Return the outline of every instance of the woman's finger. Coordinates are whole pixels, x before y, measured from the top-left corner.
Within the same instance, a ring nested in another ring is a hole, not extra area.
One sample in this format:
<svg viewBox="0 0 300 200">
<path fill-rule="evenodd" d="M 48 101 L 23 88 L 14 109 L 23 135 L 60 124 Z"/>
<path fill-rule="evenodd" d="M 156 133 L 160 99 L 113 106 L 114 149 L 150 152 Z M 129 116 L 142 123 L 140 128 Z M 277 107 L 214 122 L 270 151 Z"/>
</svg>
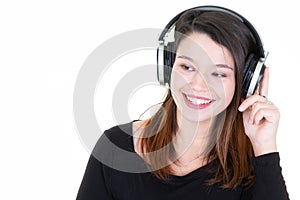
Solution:
<svg viewBox="0 0 300 200">
<path fill-rule="evenodd" d="M 278 111 L 277 107 L 275 107 L 271 102 L 269 103 L 258 103 L 254 104 L 251 108 L 252 108 L 249 115 L 249 123 L 259 124 L 260 121 L 264 118 L 272 121 L 270 117 Z"/>
<path fill-rule="evenodd" d="M 242 112 L 244 111 L 253 105 L 258 102 L 262 102 L 267 103 L 267 101 L 266 97 L 259 95 L 255 94 L 257 95 L 253 95 L 249 97 L 245 100 L 242 103 L 239 107 L 238 110 Z"/>
</svg>

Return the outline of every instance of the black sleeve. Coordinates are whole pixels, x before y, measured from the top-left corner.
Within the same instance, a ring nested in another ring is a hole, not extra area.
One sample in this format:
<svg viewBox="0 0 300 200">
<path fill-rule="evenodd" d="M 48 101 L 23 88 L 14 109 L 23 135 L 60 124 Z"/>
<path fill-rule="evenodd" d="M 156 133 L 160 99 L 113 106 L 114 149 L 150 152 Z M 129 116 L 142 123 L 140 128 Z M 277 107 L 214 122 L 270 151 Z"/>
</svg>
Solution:
<svg viewBox="0 0 300 200">
<path fill-rule="evenodd" d="M 279 153 L 275 152 L 276 153 L 272 153 L 253 158 L 253 163 L 255 176 L 255 180 L 252 192 L 252 200 L 289 200 L 289 196 L 286 187 L 284 179 L 282 174 L 282 170 L 280 166 L 280 162 Z"/>
<path fill-rule="evenodd" d="M 98 199 L 105 200 L 111 200 L 113 199 L 111 195 L 111 193 L 109 189 L 109 181 L 105 174 L 104 170 L 105 166 L 101 163 L 92 155 L 91 155 L 88 162 L 85 173 L 78 192 L 76 200 L 100 200 Z"/>
</svg>

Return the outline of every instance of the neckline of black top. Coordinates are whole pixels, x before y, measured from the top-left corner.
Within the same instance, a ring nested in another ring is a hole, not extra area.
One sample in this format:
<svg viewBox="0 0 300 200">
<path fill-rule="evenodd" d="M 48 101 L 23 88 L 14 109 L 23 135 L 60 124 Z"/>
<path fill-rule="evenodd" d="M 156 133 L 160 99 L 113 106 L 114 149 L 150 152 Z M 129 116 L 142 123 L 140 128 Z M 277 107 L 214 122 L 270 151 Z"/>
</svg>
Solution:
<svg viewBox="0 0 300 200">
<path fill-rule="evenodd" d="M 196 179 L 198 180 L 199 178 L 204 179 L 206 179 L 209 174 L 209 170 L 213 168 L 214 166 L 214 162 L 211 162 L 207 164 L 190 172 L 187 174 L 180 176 L 182 175 L 178 175 L 170 174 L 169 178 L 167 182 L 167 183 L 174 182 L 179 182 Z M 130 132 L 129 136 L 130 138 L 130 143 L 129 147 L 132 152 L 136 154 L 139 158 L 145 162 L 143 158 L 136 152 L 134 147 L 133 128 L 133 123 L 136 121 L 140 121 L 138 120 L 134 120 L 127 124 L 125 124 L 125 126 L 128 125 L 125 129 L 121 128 L 120 127 L 121 131 L 126 129 L 128 131 L 125 132 L 129 133 Z M 154 174 L 151 172 L 147 172 L 152 174 Z M 163 182 L 166 182 L 162 180 L 160 180 Z"/>
</svg>

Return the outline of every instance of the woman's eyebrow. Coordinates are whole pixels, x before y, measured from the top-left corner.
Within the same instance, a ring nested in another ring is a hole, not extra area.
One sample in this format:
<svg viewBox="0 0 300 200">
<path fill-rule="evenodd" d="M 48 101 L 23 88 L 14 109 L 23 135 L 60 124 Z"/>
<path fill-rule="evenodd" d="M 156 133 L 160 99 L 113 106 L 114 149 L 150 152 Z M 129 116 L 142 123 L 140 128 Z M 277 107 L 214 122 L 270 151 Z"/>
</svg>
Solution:
<svg viewBox="0 0 300 200">
<path fill-rule="evenodd" d="M 185 59 L 190 61 L 193 62 L 195 61 L 190 57 L 184 55 L 180 55 L 176 57 L 178 58 Z"/>
<path fill-rule="evenodd" d="M 225 64 L 216 64 L 215 66 L 217 67 L 229 69 L 233 71 L 235 70 L 231 67 Z M 176 57 L 178 58 L 185 59 L 191 61 L 189 62 L 195 63 L 193 59 L 190 57 L 184 55 L 180 55 Z"/>
<path fill-rule="evenodd" d="M 235 70 L 231 67 L 225 64 L 216 64 L 216 67 L 225 68 L 229 69 L 233 71 Z"/>
</svg>

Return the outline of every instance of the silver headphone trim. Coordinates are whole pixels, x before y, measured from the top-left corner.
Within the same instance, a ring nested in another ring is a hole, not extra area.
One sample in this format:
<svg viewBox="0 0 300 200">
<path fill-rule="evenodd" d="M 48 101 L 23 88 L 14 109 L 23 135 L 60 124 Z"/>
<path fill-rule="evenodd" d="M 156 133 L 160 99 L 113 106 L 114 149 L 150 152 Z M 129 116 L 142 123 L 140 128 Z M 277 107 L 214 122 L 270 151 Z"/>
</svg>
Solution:
<svg viewBox="0 0 300 200">
<path fill-rule="evenodd" d="M 164 77 L 164 62 L 163 64 L 164 56 L 164 45 L 162 44 L 160 44 L 158 48 L 157 62 L 158 66 L 158 80 L 161 85 L 164 85 L 165 84 Z"/>
<path fill-rule="evenodd" d="M 268 55 L 268 53 L 269 52 L 265 51 L 265 56 L 264 58 L 260 58 L 257 64 L 251 80 L 247 93 L 246 98 L 254 94 L 255 91 L 254 91 L 256 87 L 257 81 L 260 75 L 260 72 L 265 62 Z"/>
</svg>

